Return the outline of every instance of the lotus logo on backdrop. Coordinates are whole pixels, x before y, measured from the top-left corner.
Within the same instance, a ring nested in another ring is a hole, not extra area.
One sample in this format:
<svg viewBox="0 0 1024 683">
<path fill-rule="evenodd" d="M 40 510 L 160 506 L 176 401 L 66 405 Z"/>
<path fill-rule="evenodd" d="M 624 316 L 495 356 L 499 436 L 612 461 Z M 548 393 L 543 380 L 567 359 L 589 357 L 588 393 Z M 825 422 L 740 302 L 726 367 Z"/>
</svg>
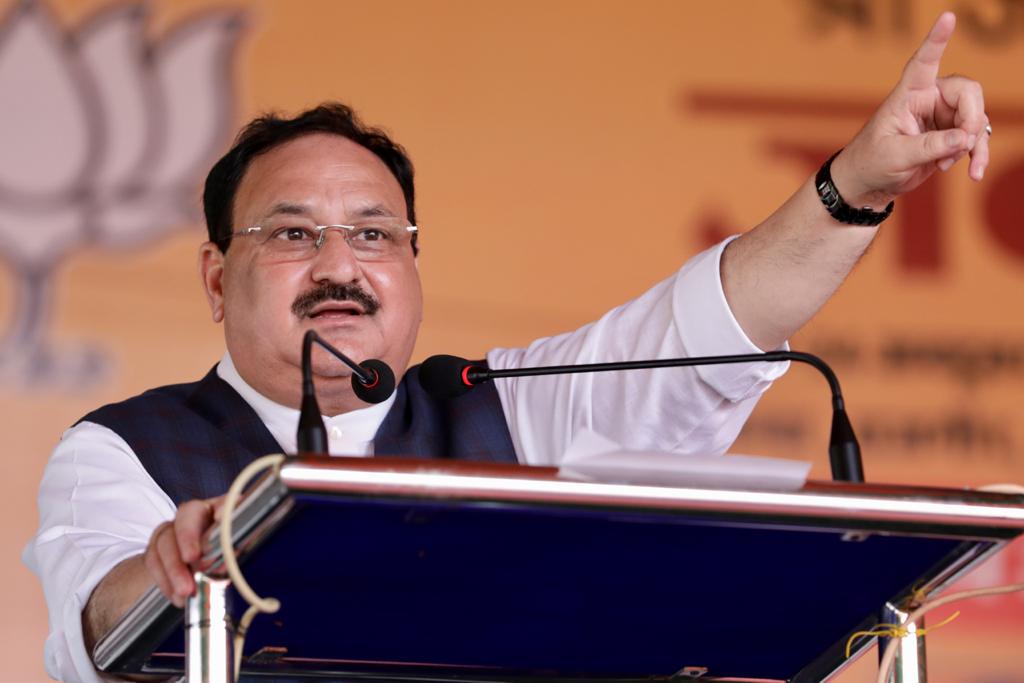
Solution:
<svg viewBox="0 0 1024 683">
<path fill-rule="evenodd" d="M 117 249 L 136 248 L 198 220 L 198 193 L 207 168 L 230 140 L 233 124 L 232 68 L 242 26 L 238 11 L 213 11 L 184 20 L 155 40 L 147 37 L 145 2 L 118 3 L 96 13 L 72 30 L 63 29 L 43 2 L 17 3 L 0 22 L 0 97 L 3 103 L 0 121 L 0 255 L 9 271 L 12 292 L 0 352 L 0 381 L 3 385 L 84 387 L 98 380 L 106 364 L 102 352 L 82 346 L 57 348 L 50 336 L 54 278 L 65 257 L 82 248 Z"/>
</svg>

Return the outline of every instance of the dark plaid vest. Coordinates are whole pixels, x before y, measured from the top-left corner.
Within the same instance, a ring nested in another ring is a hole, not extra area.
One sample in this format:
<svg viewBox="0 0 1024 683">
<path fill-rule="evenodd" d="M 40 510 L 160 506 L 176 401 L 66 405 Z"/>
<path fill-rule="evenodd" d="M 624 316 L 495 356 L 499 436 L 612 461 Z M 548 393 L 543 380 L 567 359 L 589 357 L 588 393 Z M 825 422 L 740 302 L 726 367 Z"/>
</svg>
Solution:
<svg viewBox="0 0 1024 683">
<path fill-rule="evenodd" d="M 149 474 L 177 505 L 192 498 L 208 498 L 223 494 L 241 469 L 260 456 L 283 451 L 256 413 L 232 387 L 221 379 L 214 368 L 199 382 L 155 388 L 125 401 L 102 407 L 79 420 L 101 424 L 126 440 Z M 409 369 L 398 387 L 396 400 L 374 437 L 374 452 L 379 455 L 439 458 L 516 463 L 515 452 L 496 389 L 489 382 L 456 399 L 440 401 L 428 396 L 418 382 L 418 366 Z"/>
</svg>

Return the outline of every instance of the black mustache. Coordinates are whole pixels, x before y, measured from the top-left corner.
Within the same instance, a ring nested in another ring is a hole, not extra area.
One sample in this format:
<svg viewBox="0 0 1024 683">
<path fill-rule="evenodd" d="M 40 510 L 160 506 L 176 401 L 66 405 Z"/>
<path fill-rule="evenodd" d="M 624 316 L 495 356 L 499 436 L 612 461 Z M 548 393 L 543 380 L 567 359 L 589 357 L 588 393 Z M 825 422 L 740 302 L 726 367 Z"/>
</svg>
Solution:
<svg viewBox="0 0 1024 683">
<path fill-rule="evenodd" d="M 366 315 L 373 315 L 380 309 L 380 303 L 374 296 L 355 284 L 348 283 L 344 284 L 327 282 L 300 295 L 292 305 L 291 310 L 299 319 L 307 317 L 316 306 L 327 301 L 350 301 L 360 305 Z"/>
</svg>

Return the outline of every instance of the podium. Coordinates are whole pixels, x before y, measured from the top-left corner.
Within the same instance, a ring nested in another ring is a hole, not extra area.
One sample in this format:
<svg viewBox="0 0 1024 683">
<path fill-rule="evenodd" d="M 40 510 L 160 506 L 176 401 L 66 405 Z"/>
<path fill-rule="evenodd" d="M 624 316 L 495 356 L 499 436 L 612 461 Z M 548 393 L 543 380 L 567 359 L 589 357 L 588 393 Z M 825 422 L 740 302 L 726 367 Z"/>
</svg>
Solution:
<svg viewBox="0 0 1024 683">
<path fill-rule="evenodd" d="M 444 681 L 669 680 L 816 682 L 826 680 L 874 645 L 872 637 L 855 640 L 848 660 L 844 651 L 850 635 L 899 618 L 914 593 L 940 590 L 1024 531 L 1024 497 L 962 490 L 811 481 L 795 492 L 775 492 L 594 483 L 560 479 L 554 469 L 412 458 L 290 458 L 277 473 L 257 480 L 233 516 L 233 538 L 245 577 L 258 593 L 281 600 L 280 612 L 256 617 L 246 638 L 241 680 Z M 93 662 L 106 673 L 174 675 L 187 671 L 183 613 L 153 588 L 96 644 Z M 228 624 L 245 609 L 227 581 L 218 578 L 220 552 L 214 529 L 205 555 L 214 567 L 200 578 L 202 599 L 190 602 L 208 626 L 223 609 Z"/>
</svg>

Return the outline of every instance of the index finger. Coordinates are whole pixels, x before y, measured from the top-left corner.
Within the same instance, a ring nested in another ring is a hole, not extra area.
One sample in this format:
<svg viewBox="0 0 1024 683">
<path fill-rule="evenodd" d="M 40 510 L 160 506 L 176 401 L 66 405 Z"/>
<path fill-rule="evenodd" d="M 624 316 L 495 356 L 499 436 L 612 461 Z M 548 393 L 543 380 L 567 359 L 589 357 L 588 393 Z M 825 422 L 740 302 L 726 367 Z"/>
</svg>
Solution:
<svg viewBox="0 0 1024 683">
<path fill-rule="evenodd" d="M 946 11 L 938 18 L 924 41 L 912 57 L 905 67 L 902 79 L 902 83 L 911 89 L 925 88 L 934 85 L 935 81 L 938 76 L 940 60 L 955 28 L 956 18 L 953 13 Z"/>
</svg>

